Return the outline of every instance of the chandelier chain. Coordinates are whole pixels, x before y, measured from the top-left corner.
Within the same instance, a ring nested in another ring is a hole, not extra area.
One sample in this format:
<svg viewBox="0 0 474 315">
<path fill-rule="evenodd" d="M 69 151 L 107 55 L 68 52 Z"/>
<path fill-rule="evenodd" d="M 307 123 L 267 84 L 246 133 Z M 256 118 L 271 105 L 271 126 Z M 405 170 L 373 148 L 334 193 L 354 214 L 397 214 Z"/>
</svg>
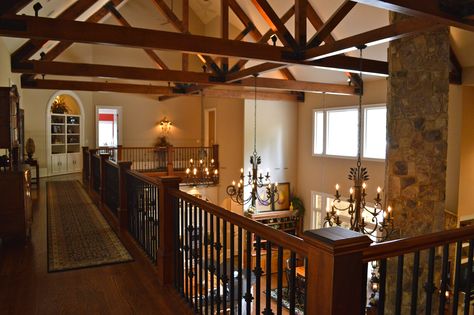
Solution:
<svg viewBox="0 0 474 315">
<path fill-rule="evenodd" d="M 362 52 L 365 47 L 361 46 L 359 48 L 359 79 L 360 77 L 359 93 L 358 120 L 358 141 L 357 166 L 359 167 L 361 166 L 362 136 L 362 103 L 363 83 L 362 62 Z"/>
<path fill-rule="evenodd" d="M 258 74 L 254 74 L 254 96 L 255 94 L 254 101 L 254 149 L 253 153 L 256 154 L 256 143 L 257 125 L 257 78 Z"/>
</svg>

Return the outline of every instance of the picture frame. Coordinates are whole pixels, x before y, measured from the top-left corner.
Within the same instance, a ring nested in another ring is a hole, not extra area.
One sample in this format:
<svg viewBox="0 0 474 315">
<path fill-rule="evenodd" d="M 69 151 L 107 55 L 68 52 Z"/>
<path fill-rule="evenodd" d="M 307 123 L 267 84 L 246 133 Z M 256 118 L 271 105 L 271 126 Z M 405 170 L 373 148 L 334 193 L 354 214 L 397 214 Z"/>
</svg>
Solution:
<svg viewBox="0 0 474 315">
<path fill-rule="evenodd" d="M 258 213 L 259 212 L 275 211 L 282 210 L 288 210 L 290 206 L 290 182 L 285 182 L 283 183 L 278 183 L 278 201 L 272 204 L 273 203 L 264 204 L 257 200 L 256 208 Z M 267 187 L 265 186 L 258 189 L 258 193 L 264 200 L 266 197 Z"/>
</svg>

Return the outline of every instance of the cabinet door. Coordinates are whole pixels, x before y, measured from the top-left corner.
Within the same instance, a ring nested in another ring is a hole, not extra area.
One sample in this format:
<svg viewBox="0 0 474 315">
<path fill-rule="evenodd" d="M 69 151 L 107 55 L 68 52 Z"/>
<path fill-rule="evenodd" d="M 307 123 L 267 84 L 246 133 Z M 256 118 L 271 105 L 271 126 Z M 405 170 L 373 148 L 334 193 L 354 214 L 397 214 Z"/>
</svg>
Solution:
<svg viewBox="0 0 474 315">
<path fill-rule="evenodd" d="M 67 157 L 67 170 L 70 172 L 76 172 L 81 171 L 81 154 L 79 153 L 69 153 Z"/>
<path fill-rule="evenodd" d="M 65 154 L 53 154 L 51 158 L 52 159 L 51 161 L 52 173 L 63 173 L 66 169 L 67 165 L 66 164 L 66 158 Z"/>
</svg>

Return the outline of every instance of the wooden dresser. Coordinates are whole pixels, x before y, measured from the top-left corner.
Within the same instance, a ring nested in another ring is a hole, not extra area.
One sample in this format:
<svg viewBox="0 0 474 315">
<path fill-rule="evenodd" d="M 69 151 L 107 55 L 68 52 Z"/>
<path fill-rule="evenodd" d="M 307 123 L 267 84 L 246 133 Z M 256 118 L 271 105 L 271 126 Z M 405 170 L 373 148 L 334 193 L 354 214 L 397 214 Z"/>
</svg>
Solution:
<svg viewBox="0 0 474 315">
<path fill-rule="evenodd" d="M 3 240 L 9 240 L 24 241 L 29 239 L 32 219 L 31 194 L 30 188 L 31 176 L 29 168 L 26 167 L 20 170 L 12 171 L 0 172 L 0 238 Z"/>
</svg>

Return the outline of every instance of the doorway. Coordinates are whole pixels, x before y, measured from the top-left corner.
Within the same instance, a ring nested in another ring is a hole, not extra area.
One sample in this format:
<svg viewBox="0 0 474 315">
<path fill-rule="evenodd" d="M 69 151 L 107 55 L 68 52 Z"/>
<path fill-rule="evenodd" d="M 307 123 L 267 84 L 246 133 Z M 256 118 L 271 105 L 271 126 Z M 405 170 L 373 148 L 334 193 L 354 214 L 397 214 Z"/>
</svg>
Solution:
<svg viewBox="0 0 474 315">
<path fill-rule="evenodd" d="M 215 107 L 210 109 L 205 109 L 204 122 L 204 146 L 212 146 L 217 143 L 216 142 L 216 111 Z"/>
<path fill-rule="evenodd" d="M 97 106 L 96 111 L 96 143 L 97 147 L 116 147 L 121 144 L 121 139 L 120 134 L 122 118 L 121 111 L 121 107 L 103 106 Z"/>
</svg>

